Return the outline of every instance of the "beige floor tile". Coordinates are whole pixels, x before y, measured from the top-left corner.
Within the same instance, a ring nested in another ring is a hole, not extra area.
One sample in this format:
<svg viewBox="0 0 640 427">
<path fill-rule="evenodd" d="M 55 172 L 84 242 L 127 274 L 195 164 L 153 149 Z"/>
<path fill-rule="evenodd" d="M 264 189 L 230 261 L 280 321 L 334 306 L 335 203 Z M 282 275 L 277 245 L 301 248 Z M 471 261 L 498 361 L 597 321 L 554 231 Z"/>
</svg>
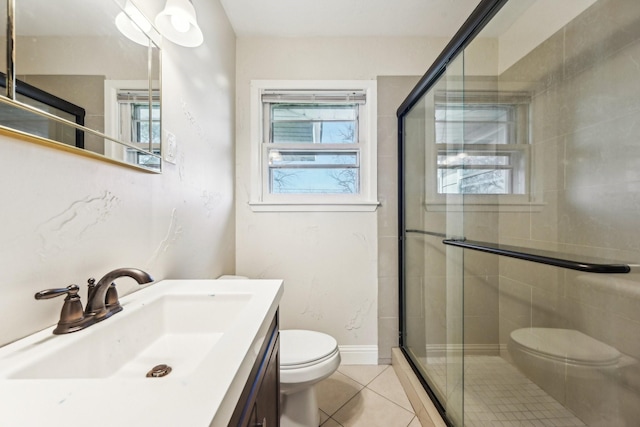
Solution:
<svg viewBox="0 0 640 427">
<path fill-rule="evenodd" d="M 408 427 L 422 427 L 422 426 L 417 416 L 415 417 L 414 417 L 410 424 L 409 423 Z"/>
<path fill-rule="evenodd" d="M 319 410 L 320 425 L 321 425 L 330 418 L 328 414 L 321 410 Z"/>
<path fill-rule="evenodd" d="M 337 370 L 342 373 L 361 384 L 366 386 L 368 384 L 389 367 L 391 365 L 341 365 Z"/>
<path fill-rule="evenodd" d="M 321 424 L 322 426 L 323 427 L 344 427 L 332 418 L 329 418 L 325 423 Z"/>
<path fill-rule="evenodd" d="M 413 408 L 393 368 L 387 369 L 373 380 L 367 387 L 383 396 L 407 410 L 413 412 Z"/>
<path fill-rule="evenodd" d="M 372 391 L 365 388 L 331 417 L 336 420 L 345 427 L 407 427 L 414 417 L 413 413 L 406 410 L 387 399 Z"/>
<path fill-rule="evenodd" d="M 343 374 L 339 372 L 336 372 L 328 378 L 316 384 L 316 392 L 318 400 L 318 405 L 320 410 L 331 416 L 354 396 L 363 389 L 362 385 Z"/>
</svg>

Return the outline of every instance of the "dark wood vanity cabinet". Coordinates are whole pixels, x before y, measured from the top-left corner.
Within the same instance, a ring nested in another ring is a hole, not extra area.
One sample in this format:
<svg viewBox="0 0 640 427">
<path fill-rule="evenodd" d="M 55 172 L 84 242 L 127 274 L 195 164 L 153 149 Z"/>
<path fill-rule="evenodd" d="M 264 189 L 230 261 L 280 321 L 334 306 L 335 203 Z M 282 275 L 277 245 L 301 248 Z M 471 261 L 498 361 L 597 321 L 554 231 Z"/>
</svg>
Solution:
<svg viewBox="0 0 640 427">
<path fill-rule="evenodd" d="M 276 312 L 259 354 L 229 423 L 229 427 L 279 427 L 280 414 L 279 401 L 280 389 L 279 366 L 279 348 L 278 315 Z"/>
</svg>

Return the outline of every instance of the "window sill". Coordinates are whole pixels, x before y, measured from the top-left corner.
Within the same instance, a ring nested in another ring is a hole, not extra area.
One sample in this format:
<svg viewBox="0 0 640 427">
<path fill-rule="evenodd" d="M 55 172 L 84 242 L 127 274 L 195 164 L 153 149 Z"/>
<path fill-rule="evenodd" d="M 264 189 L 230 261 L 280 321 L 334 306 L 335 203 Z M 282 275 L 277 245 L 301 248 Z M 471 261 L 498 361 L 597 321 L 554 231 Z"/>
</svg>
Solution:
<svg viewBox="0 0 640 427">
<path fill-rule="evenodd" d="M 253 212 L 375 212 L 380 203 L 377 200 L 372 202 L 353 202 L 331 203 L 302 203 L 280 202 L 250 202 L 249 205 Z"/>
</svg>

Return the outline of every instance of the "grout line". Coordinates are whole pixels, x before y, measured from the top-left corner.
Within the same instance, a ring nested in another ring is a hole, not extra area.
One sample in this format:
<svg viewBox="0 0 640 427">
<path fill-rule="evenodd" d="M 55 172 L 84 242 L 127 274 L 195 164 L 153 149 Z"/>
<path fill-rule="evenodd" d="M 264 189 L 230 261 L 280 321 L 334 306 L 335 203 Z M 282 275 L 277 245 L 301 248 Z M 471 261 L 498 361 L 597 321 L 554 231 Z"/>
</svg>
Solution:
<svg viewBox="0 0 640 427">
<path fill-rule="evenodd" d="M 338 369 L 338 372 L 363 387 L 360 390 L 347 400 L 331 414 L 324 411 L 323 412 L 329 416 L 322 425 L 326 424 L 330 419 L 340 426 L 344 426 L 333 417 L 336 414 L 355 398 L 362 394 L 362 390 L 366 389 L 389 402 L 405 412 L 414 415 L 406 426 L 408 427 L 417 416 L 414 410 L 409 410 L 400 405 L 392 400 L 368 387 L 371 383 L 390 368 L 394 368 L 389 364 L 366 384 L 361 383 L 355 379 Z M 397 375 L 394 370 L 394 374 L 397 378 Z"/>
<path fill-rule="evenodd" d="M 329 415 L 329 418 L 334 418 L 332 417 L 336 414 L 350 402 L 354 399 L 367 387 L 365 385 L 365 387 L 359 390 L 358 391 L 357 393 L 352 396 L 337 409 L 335 411 L 333 414 Z"/>
<path fill-rule="evenodd" d="M 352 400 L 362 393 L 362 390 L 366 389 L 375 394 L 383 398 L 399 408 L 399 409 L 403 410 L 408 413 L 413 414 L 415 419 L 416 414 L 412 411 L 409 411 L 396 403 L 374 391 L 365 386 L 364 388 L 359 391 L 354 396 L 349 399 L 329 417 L 333 420 L 333 415 L 337 414 L 338 412 Z M 338 422 L 338 421 L 334 419 L 341 427 L 343 425 Z"/>
<path fill-rule="evenodd" d="M 367 387 L 364 387 L 368 390 L 374 393 L 388 401 L 396 406 L 401 409 L 405 411 L 414 415 L 415 416 L 416 415 L 414 411 L 413 410 L 409 410 L 400 405 L 392 400 L 381 394 Z"/>
<path fill-rule="evenodd" d="M 364 384 L 348 375 L 347 373 L 340 371 L 339 367 L 337 371 L 344 375 L 350 379 L 366 387 L 370 384 L 390 367 L 392 366 L 390 365 L 386 365 L 388 366 L 384 369 L 369 381 L 368 383 Z M 358 366 L 356 365 L 344 365 L 347 366 Z M 367 365 L 362 365 L 365 366 Z"/>
<path fill-rule="evenodd" d="M 385 372 L 392 366 L 390 365 L 389 365 L 384 369 L 371 380 L 367 385 L 367 386 L 377 379 L 380 376 Z"/>
</svg>

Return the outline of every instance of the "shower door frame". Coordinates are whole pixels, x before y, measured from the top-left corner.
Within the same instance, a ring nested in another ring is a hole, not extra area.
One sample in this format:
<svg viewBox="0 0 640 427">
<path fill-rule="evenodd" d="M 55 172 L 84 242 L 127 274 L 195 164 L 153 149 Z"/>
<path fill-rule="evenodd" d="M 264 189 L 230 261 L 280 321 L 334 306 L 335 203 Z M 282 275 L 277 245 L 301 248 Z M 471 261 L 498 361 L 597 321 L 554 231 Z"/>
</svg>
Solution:
<svg viewBox="0 0 640 427">
<path fill-rule="evenodd" d="M 448 419 L 444 405 L 438 399 L 429 384 L 408 354 L 406 347 L 405 296 L 405 232 L 404 190 L 405 186 L 404 171 L 404 118 L 445 72 L 449 63 L 456 58 L 494 16 L 509 0 L 482 0 L 466 21 L 460 28 L 402 103 L 397 110 L 398 128 L 398 231 L 399 241 L 398 248 L 399 282 L 399 346 L 406 359 L 445 422 L 449 426 L 453 425 Z"/>
</svg>

